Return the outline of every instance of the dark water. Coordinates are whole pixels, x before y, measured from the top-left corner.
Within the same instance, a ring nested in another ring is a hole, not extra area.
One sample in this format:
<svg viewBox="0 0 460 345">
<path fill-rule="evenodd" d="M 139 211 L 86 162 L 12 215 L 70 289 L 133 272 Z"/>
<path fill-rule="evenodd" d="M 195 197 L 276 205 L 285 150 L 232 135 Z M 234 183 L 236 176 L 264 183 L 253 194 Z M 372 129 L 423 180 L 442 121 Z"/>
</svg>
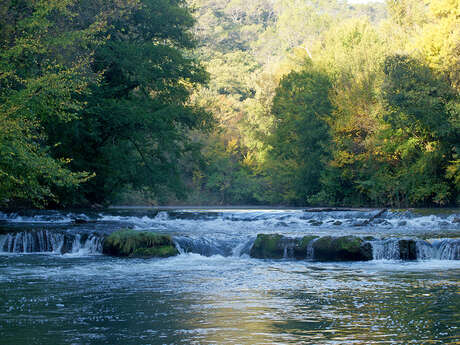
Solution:
<svg viewBox="0 0 460 345">
<path fill-rule="evenodd" d="M 452 238 L 460 236 L 460 226 L 456 221 L 459 212 L 440 216 L 388 213 L 364 226 L 356 224 L 371 217 L 372 212 L 332 212 L 316 214 L 295 210 L 266 210 L 157 212 L 153 210 L 113 210 L 99 214 L 54 214 L 3 215 L 1 243 L 7 240 L 6 232 L 29 230 L 63 234 L 102 234 L 127 226 L 172 234 L 178 243 L 193 243 L 197 253 L 184 253 L 174 258 L 141 260 L 111 258 L 98 254 L 97 245 L 83 245 L 62 256 L 59 251 L 44 253 L 0 253 L 0 344 L 369 344 L 454 344 L 460 342 L 460 261 L 432 257 L 419 261 L 382 260 L 348 263 L 321 263 L 312 261 L 278 260 L 261 260 L 249 258 L 246 248 L 258 233 L 276 232 L 291 236 L 310 234 L 356 235 L 382 237 Z M 72 217 L 83 217 L 96 223 L 72 224 Z M 312 219 L 323 224 L 312 225 Z M 339 220 L 341 225 L 331 225 Z"/>
</svg>

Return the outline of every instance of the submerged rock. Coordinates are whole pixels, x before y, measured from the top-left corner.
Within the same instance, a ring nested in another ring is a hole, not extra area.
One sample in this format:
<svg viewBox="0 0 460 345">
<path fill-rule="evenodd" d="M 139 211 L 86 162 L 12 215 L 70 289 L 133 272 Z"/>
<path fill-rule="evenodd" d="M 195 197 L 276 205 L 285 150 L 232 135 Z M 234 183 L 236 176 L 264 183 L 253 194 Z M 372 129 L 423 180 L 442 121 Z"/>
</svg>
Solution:
<svg viewBox="0 0 460 345">
<path fill-rule="evenodd" d="M 336 237 L 326 236 L 318 239 L 313 243 L 314 259 L 320 261 L 365 261 L 372 260 L 372 248 L 371 244 L 357 237 L 351 236 Z"/>
<path fill-rule="evenodd" d="M 104 240 L 103 247 L 103 253 L 110 255 L 124 257 L 138 257 L 142 258 L 161 257 L 169 257 L 179 254 L 179 253 L 170 236 L 149 232 L 126 229 L 122 229 L 111 234 Z"/>
<path fill-rule="evenodd" d="M 60 251 L 61 253 L 62 254 L 71 253 L 72 251 L 74 236 L 71 236 L 67 234 L 65 235 L 64 236 L 63 243 Z"/>
<path fill-rule="evenodd" d="M 416 260 L 417 258 L 416 241 L 414 240 L 408 240 L 402 239 L 398 241 L 398 242 L 400 258 L 402 260 Z"/>
</svg>

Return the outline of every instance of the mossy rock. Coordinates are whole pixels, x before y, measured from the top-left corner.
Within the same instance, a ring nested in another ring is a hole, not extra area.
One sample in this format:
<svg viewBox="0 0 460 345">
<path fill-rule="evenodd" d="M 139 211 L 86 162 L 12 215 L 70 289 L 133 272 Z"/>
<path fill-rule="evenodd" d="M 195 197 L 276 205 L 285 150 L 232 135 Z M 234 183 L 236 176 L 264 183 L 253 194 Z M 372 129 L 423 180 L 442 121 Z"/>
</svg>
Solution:
<svg viewBox="0 0 460 345">
<path fill-rule="evenodd" d="M 166 235 L 143 231 L 139 231 L 127 229 L 122 229 L 111 234 L 103 241 L 103 253 L 105 254 L 122 257 L 136 257 L 140 258 L 163 257 L 167 257 L 174 256 L 179 254 L 170 236 Z"/>
<path fill-rule="evenodd" d="M 351 236 L 335 237 L 327 236 L 320 238 L 313 243 L 314 255 L 314 259 L 320 261 L 367 261 L 372 260 L 372 248 L 370 244 L 364 241 L 359 237 Z"/>
<path fill-rule="evenodd" d="M 283 242 L 284 236 L 277 234 L 258 234 L 256 239 L 250 251 L 250 256 L 254 258 L 265 259 L 279 259 L 283 258 L 284 254 L 284 249 L 285 247 Z"/>
<path fill-rule="evenodd" d="M 414 240 L 408 239 L 402 239 L 398 241 L 400 255 L 400 259 L 403 260 L 417 260 L 416 243 Z"/>
<path fill-rule="evenodd" d="M 299 260 L 305 259 L 307 256 L 308 246 L 310 242 L 319 237 L 317 236 L 304 236 L 303 238 L 297 239 L 294 248 L 294 257 Z"/>
<path fill-rule="evenodd" d="M 292 238 L 277 234 L 258 234 L 256 239 L 250 251 L 250 256 L 254 258 L 265 259 L 271 259 L 294 258 L 299 260 L 306 259 L 307 255 L 308 246 L 310 242 L 319 236 L 305 236 L 301 238 Z"/>
</svg>

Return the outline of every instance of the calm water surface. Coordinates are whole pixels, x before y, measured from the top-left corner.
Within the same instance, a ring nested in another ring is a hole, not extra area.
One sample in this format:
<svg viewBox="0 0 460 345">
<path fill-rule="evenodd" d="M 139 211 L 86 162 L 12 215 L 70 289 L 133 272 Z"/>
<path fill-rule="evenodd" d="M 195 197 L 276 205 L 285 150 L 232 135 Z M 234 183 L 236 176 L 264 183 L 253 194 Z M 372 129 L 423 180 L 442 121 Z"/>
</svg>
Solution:
<svg viewBox="0 0 460 345">
<path fill-rule="evenodd" d="M 245 249 L 257 233 L 277 232 L 290 235 L 319 234 L 346 234 L 431 237 L 457 237 L 460 230 L 455 220 L 457 213 L 440 216 L 416 216 L 405 214 L 386 214 L 385 221 L 365 226 L 356 226 L 356 222 L 370 215 L 357 213 L 335 213 L 311 215 L 300 210 L 227 211 L 164 213 L 142 210 L 129 210 L 83 215 L 98 222 L 79 225 L 72 224 L 69 219 L 77 215 L 61 214 L 3 215 L 3 230 L 44 229 L 56 231 L 104 233 L 126 226 L 169 233 L 181 243 L 193 243 L 201 254 L 190 252 L 169 259 L 116 259 L 83 249 L 64 255 L 56 253 L 0 253 L 0 344 L 301 344 L 456 344 L 460 343 L 460 260 L 423 260 L 412 262 L 389 260 L 349 263 L 327 263 L 288 260 L 260 260 L 249 258 Z M 322 225 L 311 226 L 311 218 L 322 220 Z M 341 219 L 342 225 L 332 226 L 331 220 Z"/>
</svg>

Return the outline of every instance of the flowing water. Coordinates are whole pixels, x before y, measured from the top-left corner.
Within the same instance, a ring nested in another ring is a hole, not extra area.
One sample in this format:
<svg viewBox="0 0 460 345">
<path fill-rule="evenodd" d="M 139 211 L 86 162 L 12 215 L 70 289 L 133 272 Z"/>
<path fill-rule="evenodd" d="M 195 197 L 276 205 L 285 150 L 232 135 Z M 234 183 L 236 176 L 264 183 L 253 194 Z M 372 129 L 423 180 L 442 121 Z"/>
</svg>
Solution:
<svg viewBox="0 0 460 345">
<path fill-rule="evenodd" d="M 351 211 L 307 212 L 303 210 L 203 209 L 164 210 L 127 208 L 96 212 L 27 212 L 20 214 L 0 214 L 0 344 L 320 344 L 460 344 L 460 211 L 454 210 L 436 215 L 405 212 Z M 295 260 L 287 253 L 282 260 L 263 260 L 251 258 L 248 254 L 257 234 L 279 233 L 288 237 L 353 235 L 367 238 L 372 245 L 374 260 L 365 262 L 316 262 L 312 251 L 308 256 L 309 260 Z M 170 234 L 181 254 L 167 259 L 125 259 L 109 257 L 101 254 L 104 235 L 125 227 Z M 416 239 L 416 261 L 401 261 L 396 245 L 400 239 Z"/>
</svg>

